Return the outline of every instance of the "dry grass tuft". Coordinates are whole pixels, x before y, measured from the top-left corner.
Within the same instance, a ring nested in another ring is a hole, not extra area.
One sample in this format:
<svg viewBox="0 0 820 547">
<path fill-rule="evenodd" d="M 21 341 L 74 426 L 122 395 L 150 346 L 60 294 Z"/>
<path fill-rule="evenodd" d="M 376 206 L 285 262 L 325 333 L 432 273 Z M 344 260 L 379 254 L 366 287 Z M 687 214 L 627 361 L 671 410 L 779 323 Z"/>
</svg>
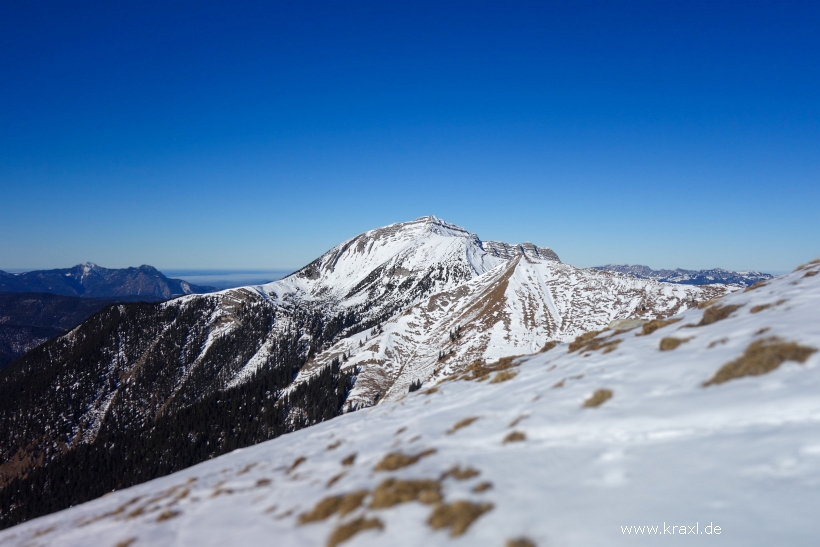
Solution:
<svg viewBox="0 0 820 547">
<path fill-rule="evenodd" d="M 373 492 L 370 508 L 375 509 L 382 509 L 413 501 L 418 501 L 425 504 L 439 503 L 442 499 L 440 482 L 428 479 L 416 480 L 402 480 L 390 478 L 379 484 Z"/>
<path fill-rule="evenodd" d="M 408 429 L 405 427 L 401 427 L 396 431 L 395 435 L 399 435 Z"/>
<path fill-rule="evenodd" d="M 477 417 L 470 417 L 463 419 L 453 425 L 451 429 L 447 431 L 448 436 L 449 435 L 454 433 L 460 429 L 466 427 L 470 425 L 474 422 L 480 418 Z"/>
<path fill-rule="evenodd" d="M 332 487 L 332 486 L 347 474 L 343 472 L 336 475 L 329 480 L 326 486 L 328 488 Z"/>
<path fill-rule="evenodd" d="M 818 258 L 813 260 L 799 266 L 793 271 L 799 271 L 805 269 L 815 264 L 820 264 L 820 258 Z"/>
<path fill-rule="evenodd" d="M 810 270 L 803 275 L 803 277 L 812 277 L 818 275 L 819 272 L 816 270 Z"/>
<path fill-rule="evenodd" d="M 665 337 L 660 340 L 659 349 L 662 351 L 669 351 L 675 349 L 683 343 L 689 341 L 690 338 L 683 339 L 674 337 Z"/>
<path fill-rule="evenodd" d="M 443 480 L 448 477 L 452 477 L 460 481 L 467 480 L 474 477 L 479 475 L 481 473 L 477 470 L 469 467 L 463 469 L 457 465 L 447 471 L 442 475 L 441 480 Z"/>
<path fill-rule="evenodd" d="M 579 335 L 574 341 L 569 344 L 568 349 L 568 353 L 571 353 L 583 347 L 590 341 L 596 337 L 602 331 L 589 331 L 589 332 Z"/>
<path fill-rule="evenodd" d="M 759 281 L 743 290 L 745 292 L 758 289 L 766 286 L 769 284 L 765 281 Z"/>
<path fill-rule="evenodd" d="M 553 389 L 563 387 L 565 384 L 566 378 L 564 378 L 552 386 Z"/>
<path fill-rule="evenodd" d="M 444 528 L 450 528 L 450 537 L 457 537 L 464 533 L 470 525 L 482 515 L 493 508 L 493 505 L 488 503 L 474 503 L 464 500 L 460 500 L 449 504 L 439 504 L 433 511 L 428 519 L 428 523 L 433 529 L 438 530 Z"/>
<path fill-rule="evenodd" d="M 707 308 L 704 312 L 703 318 L 697 326 L 703 326 L 711 324 L 726 318 L 732 313 L 744 305 L 727 305 L 725 306 L 714 306 Z"/>
<path fill-rule="evenodd" d="M 724 365 L 711 379 L 704 383 L 704 387 L 715 384 L 720 384 L 729 380 L 748 376 L 761 375 L 776 370 L 784 361 L 795 361 L 803 364 L 811 354 L 817 351 L 817 349 L 798 345 L 794 342 L 785 342 L 775 337 L 752 342 L 741 357 Z"/>
<path fill-rule="evenodd" d="M 329 445 L 327 445 L 326 449 L 329 450 L 333 450 L 337 448 L 341 445 L 341 440 L 336 440 L 335 442 Z"/>
<path fill-rule="evenodd" d="M 136 537 L 132 537 L 125 540 L 120 541 L 115 544 L 115 547 L 129 547 L 138 540 L 137 539 Z"/>
<path fill-rule="evenodd" d="M 468 366 L 461 372 L 453 375 L 445 379 L 445 381 L 452 380 L 475 380 L 482 381 L 488 378 L 491 373 L 506 370 L 516 366 L 513 362 L 518 356 L 503 357 L 497 361 L 488 364 L 481 360 L 476 360 Z"/>
<path fill-rule="evenodd" d="M 577 337 L 574 341 L 569 344 L 568 353 L 578 351 L 582 352 L 599 350 L 602 349 L 604 354 L 615 350 L 617 346 L 622 340 L 611 338 L 621 332 L 616 330 L 609 338 L 596 338 L 603 331 L 591 331 Z"/>
<path fill-rule="evenodd" d="M 608 400 L 613 397 L 613 392 L 608 389 L 599 389 L 594 392 L 592 396 L 583 403 L 583 407 L 589 408 L 593 408 L 597 407 L 601 405 Z"/>
<path fill-rule="evenodd" d="M 344 458 L 340 463 L 344 466 L 350 466 L 354 464 L 357 454 L 353 453 Z"/>
<path fill-rule="evenodd" d="M 489 382 L 493 384 L 500 383 L 513 378 L 517 375 L 517 372 L 509 370 L 506 370 L 496 373 L 495 377 Z"/>
<path fill-rule="evenodd" d="M 755 306 L 750 309 L 750 312 L 754 314 L 762 311 L 771 307 L 773 305 L 771 304 L 766 304 L 762 305 L 759 305 Z"/>
<path fill-rule="evenodd" d="M 528 538 L 521 537 L 521 538 L 510 539 L 505 543 L 505 547 L 536 547 L 536 544 Z"/>
<path fill-rule="evenodd" d="M 769 331 L 770 329 L 770 327 L 764 327 L 755 332 L 754 335 L 757 336 L 761 335 Z"/>
<path fill-rule="evenodd" d="M 362 531 L 373 529 L 384 530 L 384 525 L 378 518 L 370 518 L 360 517 L 350 522 L 339 525 L 331 534 L 328 539 L 327 546 L 334 547 L 346 541 Z"/>
<path fill-rule="evenodd" d="M 417 454 L 412 455 L 408 455 L 396 452 L 387 454 L 375 467 L 375 471 L 394 471 L 414 464 L 424 457 L 434 454 L 437 450 L 433 449 L 428 449 Z"/>
<path fill-rule="evenodd" d="M 429 395 L 437 392 L 439 388 L 434 386 L 430 388 L 423 392 L 424 394 Z"/>
<path fill-rule="evenodd" d="M 556 347 L 559 343 L 558 341 L 548 341 L 539 352 L 539 353 L 543 353 L 548 351 Z"/>
<path fill-rule="evenodd" d="M 159 514 L 157 518 L 157 522 L 161 522 L 167 520 L 177 517 L 181 512 L 173 510 L 167 509 Z"/>
<path fill-rule="evenodd" d="M 530 416 L 527 414 L 522 414 L 513 420 L 509 425 L 511 428 L 516 426 L 523 420 L 528 418 Z"/>
<path fill-rule="evenodd" d="M 242 475 L 248 473 L 251 469 L 257 465 L 256 463 L 252 463 L 248 464 L 239 471 L 238 470 L 237 475 Z"/>
<path fill-rule="evenodd" d="M 303 525 L 308 523 L 322 521 L 337 513 L 341 516 L 343 516 L 355 510 L 361 506 L 365 497 L 369 494 L 369 490 L 360 490 L 351 493 L 335 496 L 331 496 L 324 498 L 317 503 L 314 509 L 299 516 L 299 524 Z"/>
<path fill-rule="evenodd" d="M 484 492 L 492 488 L 492 483 L 488 482 L 482 482 L 473 487 L 472 491 L 476 493 L 479 493 Z"/>
<path fill-rule="evenodd" d="M 301 457 L 296 458 L 289 468 L 288 468 L 286 472 L 289 473 L 293 472 L 297 467 L 306 461 L 306 458 L 303 456 L 299 456 Z"/>
<path fill-rule="evenodd" d="M 262 487 L 270 485 L 272 483 L 271 479 L 267 478 L 261 478 L 256 481 L 256 487 Z"/>
<path fill-rule="evenodd" d="M 513 431 L 506 436 L 503 440 L 503 444 L 515 442 L 521 442 L 526 440 L 526 436 L 523 432 L 517 431 Z"/>
<path fill-rule="evenodd" d="M 720 344 L 724 344 L 724 343 L 728 342 L 728 338 L 725 337 L 720 339 L 710 342 L 707 347 L 710 349 Z"/>
<path fill-rule="evenodd" d="M 641 332 L 636 335 L 640 336 L 645 336 L 651 334 L 657 330 L 664 327 L 677 322 L 681 320 L 677 318 L 675 319 L 667 319 L 669 320 L 659 319 L 653 320 L 643 325 Z"/>
</svg>

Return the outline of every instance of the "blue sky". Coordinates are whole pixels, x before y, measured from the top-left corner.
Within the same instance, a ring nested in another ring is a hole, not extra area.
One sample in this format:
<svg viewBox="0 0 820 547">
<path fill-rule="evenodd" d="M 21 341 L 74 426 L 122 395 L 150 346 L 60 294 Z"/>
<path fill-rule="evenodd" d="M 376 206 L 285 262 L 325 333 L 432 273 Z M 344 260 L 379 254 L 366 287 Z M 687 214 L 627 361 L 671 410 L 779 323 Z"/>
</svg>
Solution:
<svg viewBox="0 0 820 547">
<path fill-rule="evenodd" d="M 289 269 L 303 265 L 337 243 L 370 228 L 432 214 L 476 232 L 482 238 L 551 246 L 564 261 L 583 267 L 607 263 L 641 263 L 656 267 L 787 270 L 820 254 L 820 2 L 372 2 L 3 2 L 0 12 L 0 269 L 64 267 L 88 260 L 111 268 L 148 263 L 160 268 Z"/>
</svg>

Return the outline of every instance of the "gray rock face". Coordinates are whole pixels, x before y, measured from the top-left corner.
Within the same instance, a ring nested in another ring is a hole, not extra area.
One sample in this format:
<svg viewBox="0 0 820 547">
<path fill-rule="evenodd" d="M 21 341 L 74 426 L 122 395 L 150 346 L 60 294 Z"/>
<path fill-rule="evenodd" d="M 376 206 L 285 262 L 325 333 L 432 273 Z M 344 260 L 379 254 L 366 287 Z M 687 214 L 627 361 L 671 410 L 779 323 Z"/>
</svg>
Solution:
<svg viewBox="0 0 820 547">
<path fill-rule="evenodd" d="M 519 255 L 525 255 L 534 258 L 552 260 L 560 262 L 558 255 L 551 249 L 537 246 L 529 242 L 513 245 L 501 242 L 489 241 L 483 241 L 481 244 L 482 249 L 492 255 L 501 258 L 508 259 L 513 258 Z"/>
</svg>

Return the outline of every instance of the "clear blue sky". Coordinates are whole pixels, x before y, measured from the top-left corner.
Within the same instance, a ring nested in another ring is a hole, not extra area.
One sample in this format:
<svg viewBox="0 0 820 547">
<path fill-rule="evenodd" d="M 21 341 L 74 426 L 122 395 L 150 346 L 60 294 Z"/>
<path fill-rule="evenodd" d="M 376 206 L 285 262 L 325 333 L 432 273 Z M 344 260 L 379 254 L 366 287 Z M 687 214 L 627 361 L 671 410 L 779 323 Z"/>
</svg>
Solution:
<svg viewBox="0 0 820 547">
<path fill-rule="evenodd" d="M 110 268 L 147 263 L 162 268 L 298 268 L 345 238 L 375 227 L 432 213 L 489 239 L 548 245 L 571 264 L 642 263 L 657 267 L 787 270 L 820 254 L 820 2 L 667 1 L 637 2 L 290 2 L 32 2 L 0 3 L 0 269 L 65 267 L 88 259 Z"/>
</svg>

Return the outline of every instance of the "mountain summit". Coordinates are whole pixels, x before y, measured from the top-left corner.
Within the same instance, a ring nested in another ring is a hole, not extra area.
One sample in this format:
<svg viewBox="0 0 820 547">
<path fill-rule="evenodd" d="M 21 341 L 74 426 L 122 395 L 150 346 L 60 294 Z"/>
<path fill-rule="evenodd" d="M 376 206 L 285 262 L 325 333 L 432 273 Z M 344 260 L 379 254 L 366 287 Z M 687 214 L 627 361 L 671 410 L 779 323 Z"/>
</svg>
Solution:
<svg viewBox="0 0 820 547">
<path fill-rule="evenodd" d="M 481 241 L 478 236 L 433 216 L 371 230 L 337 245 L 300 270 L 279 281 L 200 295 L 193 294 L 162 303 L 120 304 L 106 308 L 65 335 L 45 343 L 3 369 L 0 375 L 0 435 L 7 440 L 0 448 L 0 495 L 16 508 L 0 517 L 5 525 L 189 466 L 205 459 L 317 423 L 343 413 L 403 397 L 415 385 L 435 382 L 486 362 L 532 352 L 623 320 L 642 322 L 667 317 L 732 291 L 731 287 L 676 285 L 565 265 L 549 248 Z M 43 506 L 38 491 L 57 477 L 70 487 Z M 95 267 L 81 267 L 89 278 L 95 275 Z"/>
</svg>

